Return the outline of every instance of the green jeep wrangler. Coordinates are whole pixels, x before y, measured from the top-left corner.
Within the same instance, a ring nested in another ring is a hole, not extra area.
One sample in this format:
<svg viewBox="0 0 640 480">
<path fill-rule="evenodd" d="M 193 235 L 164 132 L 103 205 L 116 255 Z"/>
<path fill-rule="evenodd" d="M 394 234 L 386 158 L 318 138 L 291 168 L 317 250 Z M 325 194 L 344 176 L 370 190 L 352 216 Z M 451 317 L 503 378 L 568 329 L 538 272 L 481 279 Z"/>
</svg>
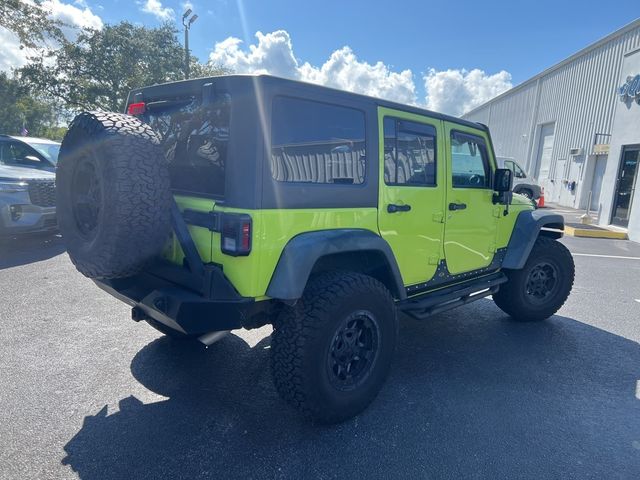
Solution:
<svg viewBox="0 0 640 480">
<path fill-rule="evenodd" d="M 230 75 L 158 85 L 131 91 L 126 113 L 86 112 L 75 117 L 62 144 L 57 173 L 58 222 L 75 267 L 103 289 L 132 307 L 132 319 L 142 320 L 171 337 L 193 337 L 208 345 L 230 330 L 273 325 L 271 366 L 276 389 L 285 400 L 320 423 L 340 422 L 361 412 L 375 397 L 388 374 L 398 335 L 398 311 L 420 319 L 491 295 L 499 308 L 518 321 L 535 321 L 549 318 L 563 305 L 573 285 L 574 265 L 569 251 L 556 240 L 563 235 L 563 217 L 536 211 L 527 199 L 511 192 L 511 170 L 498 169 L 487 126 L 392 102 L 271 76 Z"/>
</svg>

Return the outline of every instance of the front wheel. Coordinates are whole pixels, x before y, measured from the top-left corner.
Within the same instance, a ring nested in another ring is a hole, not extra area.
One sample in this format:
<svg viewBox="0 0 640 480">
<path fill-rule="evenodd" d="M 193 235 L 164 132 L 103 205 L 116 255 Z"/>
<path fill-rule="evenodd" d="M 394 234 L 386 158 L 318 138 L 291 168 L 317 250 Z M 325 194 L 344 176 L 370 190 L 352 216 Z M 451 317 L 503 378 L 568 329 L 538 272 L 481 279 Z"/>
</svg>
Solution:
<svg viewBox="0 0 640 480">
<path fill-rule="evenodd" d="M 539 237 L 536 241 L 523 270 L 506 270 L 508 280 L 493 297 L 496 305 L 515 320 L 524 321 L 538 321 L 546 319 L 556 313 L 566 301 L 573 285 L 575 270 L 573 259 L 567 248 L 559 242 L 547 237 Z"/>
<path fill-rule="evenodd" d="M 301 300 L 294 307 L 285 307 L 275 323 L 271 346 L 273 379 L 277 390 L 283 399 L 319 423 L 337 423 L 353 417 L 366 408 L 379 392 L 388 373 L 396 344 L 398 325 L 394 302 L 388 290 L 374 278 L 362 274 L 347 272 L 321 274 L 310 281 Z"/>
</svg>

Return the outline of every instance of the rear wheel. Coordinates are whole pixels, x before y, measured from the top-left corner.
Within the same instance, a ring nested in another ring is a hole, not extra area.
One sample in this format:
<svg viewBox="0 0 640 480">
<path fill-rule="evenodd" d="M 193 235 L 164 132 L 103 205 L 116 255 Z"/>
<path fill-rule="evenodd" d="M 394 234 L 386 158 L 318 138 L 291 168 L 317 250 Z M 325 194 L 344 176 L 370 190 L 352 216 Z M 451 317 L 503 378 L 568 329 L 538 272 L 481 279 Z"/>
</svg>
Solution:
<svg viewBox="0 0 640 480">
<path fill-rule="evenodd" d="M 506 271 L 508 280 L 493 297 L 496 305 L 515 320 L 524 321 L 538 321 L 546 319 L 556 313 L 567 299 L 573 285 L 575 269 L 573 259 L 567 248 L 559 242 L 547 237 L 538 237 L 523 269 Z"/>
<path fill-rule="evenodd" d="M 298 304 L 284 309 L 277 319 L 272 339 L 272 370 L 275 386 L 283 399 L 319 423 L 337 423 L 352 417 L 364 410 L 377 395 L 388 373 L 396 342 L 398 325 L 394 302 L 388 290 L 377 280 L 359 273 L 337 272 L 321 275 L 311 280 Z"/>
</svg>

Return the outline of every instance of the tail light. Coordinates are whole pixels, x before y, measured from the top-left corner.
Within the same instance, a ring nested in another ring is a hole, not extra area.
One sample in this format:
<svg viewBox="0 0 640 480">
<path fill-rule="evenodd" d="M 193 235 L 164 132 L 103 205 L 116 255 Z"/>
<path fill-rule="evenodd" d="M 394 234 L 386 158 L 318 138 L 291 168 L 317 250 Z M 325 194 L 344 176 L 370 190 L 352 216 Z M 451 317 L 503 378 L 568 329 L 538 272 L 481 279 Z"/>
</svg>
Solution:
<svg viewBox="0 0 640 480">
<path fill-rule="evenodd" d="M 221 239 L 221 251 L 227 255 L 236 256 L 248 256 L 251 250 L 252 222 L 251 217 L 246 214 L 241 214 L 225 213 L 222 218 Z"/>
<path fill-rule="evenodd" d="M 128 105 L 127 109 L 127 113 L 130 115 L 134 116 L 141 115 L 145 113 L 145 103 L 143 102 L 138 102 L 136 103 L 132 103 Z"/>
</svg>

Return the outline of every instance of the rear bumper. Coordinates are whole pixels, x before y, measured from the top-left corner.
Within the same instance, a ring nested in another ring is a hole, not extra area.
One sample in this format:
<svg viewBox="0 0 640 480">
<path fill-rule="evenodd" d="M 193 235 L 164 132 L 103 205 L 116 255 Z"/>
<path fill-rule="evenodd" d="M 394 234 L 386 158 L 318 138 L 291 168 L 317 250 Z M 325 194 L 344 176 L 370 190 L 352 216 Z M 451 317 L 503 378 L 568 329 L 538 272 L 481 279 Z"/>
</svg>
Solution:
<svg viewBox="0 0 640 480">
<path fill-rule="evenodd" d="M 190 335 L 196 335 L 214 331 L 229 330 L 240 328 L 252 328 L 266 323 L 267 313 L 271 302 L 265 301 L 255 302 L 253 298 L 240 297 L 223 275 L 219 267 L 207 265 L 204 280 L 193 277 L 183 268 L 163 263 L 138 275 L 122 279 L 102 280 L 94 280 L 99 287 L 132 307 L 132 318 L 137 321 L 148 319 L 153 319 L 177 331 Z"/>
</svg>

